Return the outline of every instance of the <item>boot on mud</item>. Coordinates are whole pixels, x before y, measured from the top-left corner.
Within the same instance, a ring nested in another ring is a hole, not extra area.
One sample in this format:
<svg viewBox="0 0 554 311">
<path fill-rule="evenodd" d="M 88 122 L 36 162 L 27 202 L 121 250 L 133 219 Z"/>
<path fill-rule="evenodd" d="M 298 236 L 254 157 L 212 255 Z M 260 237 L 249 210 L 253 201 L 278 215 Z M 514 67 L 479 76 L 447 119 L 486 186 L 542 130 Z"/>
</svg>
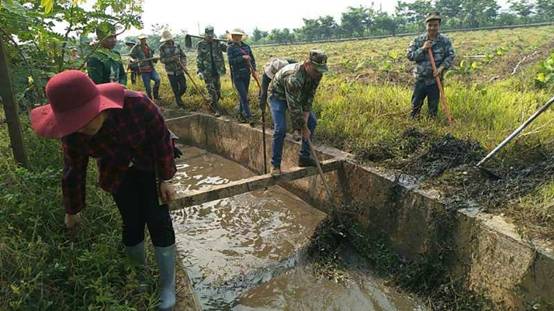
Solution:
<svg viewBox="0 0 554 311">
<path fill-rule="evenodd" d="M 176 303 L 176 289 L 175 276 L 176 254 L 176 247 L 175 244 L 167 247 L 155 247 L 155 255 L 160 273 L 159 293 L 160 291 L 160 302 L 158 307 L 160 311 L 167 311 L 172 310 Z"/>
<path fill-rule="evenodd" d="M 216 117 L 220 117 L 221 115 L 220 110 L 218 106 L 217 102 L 212 102 L 210 105 L 212 109 L 214 112 L 214 116 Z"/>
<path fill-rule="evenodd" d="M 315 160 L 310 157 L 301 157 L 300 155 L 298 163 L 299 168 L 300 167 L 313 167 L 317 166 Z"/>
<path fill-rule="evenodd" d="M 176 103 L 178 107 L 184 110 L 186 110 L 185 105 L 181 98 L 179 97 L 176 98 Z"/>
<path fill-rule="evenodd" d="M 271 176 L 276 177 L 280 176 L 282 172 L 281 171 L 280 167 L 274 166 L 273 166 L 271 170 Z"/>
<path fill-rule="evenodd" d="M 146 292 L 149 286 L 146 281 L 145 273 L 146 265 L 146 257 L 144 241 L 143 241 L 138 244 L 130 247 L 126 246 L 126 252 L 128 257 L 135 267 L 137 272 L 137 276 L 139 283 L 139 292 Z"/>
</svg>

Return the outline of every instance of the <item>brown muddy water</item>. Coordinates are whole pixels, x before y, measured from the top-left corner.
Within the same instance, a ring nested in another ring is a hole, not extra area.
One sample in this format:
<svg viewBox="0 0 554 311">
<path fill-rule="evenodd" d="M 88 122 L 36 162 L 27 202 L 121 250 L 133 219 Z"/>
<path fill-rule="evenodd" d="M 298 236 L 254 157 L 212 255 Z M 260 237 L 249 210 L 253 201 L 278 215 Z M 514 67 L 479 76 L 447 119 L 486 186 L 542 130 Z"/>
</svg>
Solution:
<svg viewBox="0 0 554 311">
<path fill-rule="evenodd" d="M 384 281 L 374 276 L 361 258 L 351 249 L 347 248 L 342 252 L 340 278 L 330 278 L 321 274 L 318 264 L 303 254 L 317 225 L 327 216 L 277 185 L 264 191 L 257 191 L 172 212 L 178 248 L 184 267 L 192 282 L 195 293 L 204 310 L 426 310 L 422 303 L 413 297 L 384 285 Z M 254 173 L 234 162 L 194 147 L 183 147 L 184 155 L 178 163 L 178 173 L 174 179 L 178 192 L 200 189 L 254 176 Z"/>
</svg>

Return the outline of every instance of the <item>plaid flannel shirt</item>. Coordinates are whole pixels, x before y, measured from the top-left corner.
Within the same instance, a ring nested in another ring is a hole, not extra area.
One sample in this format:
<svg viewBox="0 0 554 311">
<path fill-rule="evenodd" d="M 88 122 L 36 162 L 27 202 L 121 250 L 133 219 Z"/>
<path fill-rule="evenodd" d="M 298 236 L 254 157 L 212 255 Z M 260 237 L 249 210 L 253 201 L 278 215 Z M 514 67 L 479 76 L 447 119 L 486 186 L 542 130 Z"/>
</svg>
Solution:
<svg viewBox="0 0 554 311">
<path fill-rule="evenodd" d="M 86 175 L 89 156 L 97 159 L 100 187 L 111 194 L 116 192 L 131 164 L 141 170 L 156 171 L 158 178 L 162 180 L 170 180 L 176 172 L 172 142 L 164 120 L 157 107 L 143 94 L 126 90 L 123 109 L 108 110 L 108 115 L 100 131 L 94 136 L 75 133 L 62 138 L 62 143 L 64 158 L 64 167 L 62 181 L 63 199 L 66 212 L 70 214 L 76 214 L 85 207 L 85 191 Z"/>
</svg>

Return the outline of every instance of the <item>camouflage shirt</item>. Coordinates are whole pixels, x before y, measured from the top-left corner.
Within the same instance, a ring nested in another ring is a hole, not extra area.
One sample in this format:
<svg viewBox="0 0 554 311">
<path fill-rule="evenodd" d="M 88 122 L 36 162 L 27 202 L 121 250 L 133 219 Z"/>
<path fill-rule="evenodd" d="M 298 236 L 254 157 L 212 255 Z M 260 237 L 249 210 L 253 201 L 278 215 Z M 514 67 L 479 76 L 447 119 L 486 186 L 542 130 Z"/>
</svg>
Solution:
<svg viewBox="0 0 554 311">
<path fill-rule="evenodd" d="M 167 74 L 172 75 L 178 75 L 184 73 L 181 65 L 186 66 L 187 61 L 185 53 L 182 50 L 179 45 L 175 45 L 171 46 L 165 43 L 160 46 L 160 60 L 165 66 Z M 180 62 L 172 58 L 178 55 Z"/>
<path fill-rule="evenodd" d="M 426 40 L 428 40 L 428 35 L 425 33 L 415 38 L 410 45 L 407 52 L 407 56 L 410 61 L 415 61 L 416 65 L 413 72 L 417 81 L 423 81 L 427 86 L 436 83 L 433 74 L 431 63 L 429 59 L 428 52 L 422 48 Z M 455 54 L 451 41 L 445 35 L 439 34 L 435 40 L 433 40 L 432 49 L 437 68 L 442 65 L 445 69 L 449 69 L 452 65 L 454 60 Z"/>
<path fill-rule="evenodd" d="M 277 72 L 269 87 L 269 95 L 281 100 L 286 101 L 289 109 L 293 127 L 295 130 L 303 128 L 305 125 L 303 112 L 307 112 L 311 111 L 312 105 L 317 87 L 318 87 L 320 80 L 314 80 L 310 78 L 301 63 L 287 65 Z"/>
<path fill-rule="evenodd" d="M 119 52 L 100 47 L 99 46 L 89 58 L 87 62 L 87 71 L 90 78 L 97 84 L 116 82 L 126 86 L 127 83 L 127 76 L 122 61 L 121 56 Z"/>
<path fill-rule="evenodd" d="M 226 72 L 225 63 L 224 59 L 223 52 L 227 50 L 227 47 L 225 43 L 216 41 L 209 42 L 205 40 L 203 40 L 198 43 L 197 48 L 197 68 L 199 73 L 213 75 L 224 75 Z"/>
</svg>

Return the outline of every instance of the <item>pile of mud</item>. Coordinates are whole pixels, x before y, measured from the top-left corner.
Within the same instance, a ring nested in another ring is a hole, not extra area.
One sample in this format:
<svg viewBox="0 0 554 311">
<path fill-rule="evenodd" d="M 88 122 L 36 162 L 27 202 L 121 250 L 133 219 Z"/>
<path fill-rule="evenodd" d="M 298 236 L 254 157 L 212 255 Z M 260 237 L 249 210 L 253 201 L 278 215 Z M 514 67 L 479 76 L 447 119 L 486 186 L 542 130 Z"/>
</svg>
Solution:
<svg viewBox="0 0 554 311">
<path fill-rule="evenodd" d="M 488 169 L 498 175 L 501 179 L 491 179 L 489 175 L 474 166 L 486 155 L 486 151 L 477 141 L 459 139 L 449 134 L 440 136 L 411 128 L 405 131 L 394 147 L 387 144 L 362 150 L 356 153 L 356 158 L 362 162 L 371 161 L 383 166 L 397 170 L 401 173 L 413 176 L 421 183 L 442 190 L 447 195 L 446 199 L 449 207 L 454 209 L 477 207 L 485 211 L 496 213 L 505 213 L 526 228 L 541 227 L 536 233 L 543 237 L 554 236 L 554 219 L 539 215 L 534 215 L 519 205 L 521 198 L 532 193 L 552 180 L 554 172 L 554 156 L 545 149 L 536 149 L 531 151 L 526 147 L 510 146 L 515 150 L 509 159 L 499 156 L 486 164 Z"/>
</svg>

